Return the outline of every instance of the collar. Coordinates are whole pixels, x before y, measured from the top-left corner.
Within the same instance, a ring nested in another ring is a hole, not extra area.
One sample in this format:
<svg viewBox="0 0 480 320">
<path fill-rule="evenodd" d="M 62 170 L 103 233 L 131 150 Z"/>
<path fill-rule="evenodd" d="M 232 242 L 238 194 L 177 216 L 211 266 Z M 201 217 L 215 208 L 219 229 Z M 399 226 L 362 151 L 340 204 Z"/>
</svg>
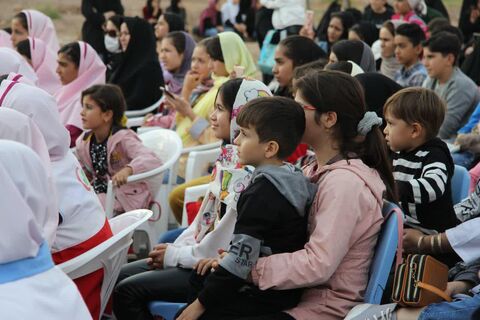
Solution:
<svg viewBox="0 0 480 320">
<path fill-rule="evenodd" d="M 54 267 L 49 248 L 46 242 L 43 242 L 40 247 L 37 256 L 11 262 L 3 264 L 0 264 L 0 284 L 3 284 L 29 277 L 42 273 Z"/>
</svg>

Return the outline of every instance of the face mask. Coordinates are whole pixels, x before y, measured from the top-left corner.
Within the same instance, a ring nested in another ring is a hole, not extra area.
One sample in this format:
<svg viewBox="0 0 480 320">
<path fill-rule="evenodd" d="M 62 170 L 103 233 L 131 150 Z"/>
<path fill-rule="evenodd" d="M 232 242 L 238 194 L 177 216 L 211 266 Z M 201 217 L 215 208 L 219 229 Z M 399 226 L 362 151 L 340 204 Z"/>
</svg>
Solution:
<svg viewBox="0 0 480 320">
<path fill-rule="evenodd" d="M 105 35 L 104 39 L 104 43 L 107 50 L 108 51 L 111 53 L 117 53 L 121 51 L 120 49 L 120 45 L 118 37 L 112 37 L 108 35 Z"/>
</svg>

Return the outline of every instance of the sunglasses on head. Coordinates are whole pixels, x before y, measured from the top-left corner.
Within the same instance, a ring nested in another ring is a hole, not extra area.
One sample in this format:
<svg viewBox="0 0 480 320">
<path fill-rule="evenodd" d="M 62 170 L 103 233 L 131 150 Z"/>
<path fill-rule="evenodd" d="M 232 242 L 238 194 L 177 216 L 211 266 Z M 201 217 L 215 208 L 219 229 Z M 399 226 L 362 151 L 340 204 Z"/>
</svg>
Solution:
<svg viewBox="0 0 480 320">
<path fill-rule="evenodd" d="M 111 37 L 117 37 L 117 32 L 114 30 L 105 30 L 105 32 L 104 30 L 105 34 Z"/>
</svg>

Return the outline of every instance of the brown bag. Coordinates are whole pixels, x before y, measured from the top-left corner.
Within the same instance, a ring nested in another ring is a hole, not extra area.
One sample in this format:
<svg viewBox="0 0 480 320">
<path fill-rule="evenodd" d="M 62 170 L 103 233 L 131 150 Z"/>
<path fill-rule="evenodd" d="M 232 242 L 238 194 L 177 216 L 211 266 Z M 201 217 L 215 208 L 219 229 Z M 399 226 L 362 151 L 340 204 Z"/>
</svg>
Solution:
<svg viewBox="0 0 480 320">
<path fill-rule="evenodd" d="M 448 267 L 432 257 L 428 255 L 414 254 L 409 254 L 405 263 L 398 266 L 395 273 L 392 295 L 392 300 L 397 303 L 403 306 L 416 307 L 423 307 L 433 303 L 441 302 L 442 300 L 451 301 L 451 299 L 445 292 L 448 280 Z"/>
</svg>

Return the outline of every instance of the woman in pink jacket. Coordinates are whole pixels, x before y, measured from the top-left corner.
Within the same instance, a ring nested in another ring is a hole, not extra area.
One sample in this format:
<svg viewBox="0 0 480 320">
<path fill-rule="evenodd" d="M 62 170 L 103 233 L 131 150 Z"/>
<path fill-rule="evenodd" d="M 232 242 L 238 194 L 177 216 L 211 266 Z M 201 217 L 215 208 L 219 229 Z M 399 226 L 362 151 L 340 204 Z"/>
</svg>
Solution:
<svg viewBox="0 0 480 320">
<path fill-rule="evenodd" d="M 115 85 L 95 85 L 82 92 L 83 107 L 81 113 L 81 118 L 84 130 L 90 130 L 83 133 L 78 139 L 76 143 L 77 156 L 87 176 L 104 206 L 108 180 L 112 179 L 114 185 L 118 187 L 114 209 L 117 214 L 136 209 L 148 208 L 152 198 L 147 182 L 139 182 L 126 184 L 128 176 L 151 170 L 162 165 L 161 160 L 150 150 L 145 147 L 134 132 L 124 127 L 125 118 L 124 113 L 126 103 L 120 88 Z"/>
<path fill-rule="evenodd" d="M 366 112 L 363 91 L 358 81 L 348 75 L 333 71 L 308 74 L 296 82 L 297 90 L 295 100 L 303 106 L 306 117 L 306 130 L 302 140 L 313 148 L 316 159 L 304 168 L 305 175 L 318 185 L 318 191 L 310 212 L 307 226 L 310 237 L 304 248 L 297 252 L 280 254 L 260 258 L 252 272 L 252 281 L 262 289 L 281 289 L 306 288 L 298 306 L 280 315 L 273 315 L 272 319 L 343 319 L 350 309 L 362 302 L 374 249 L 383 219 L 381 214 L 384 192 L 387 199 L 394 199 L 394 183 L 387 155 L 387 147 L 379 126 L 383 122 L 374 112 Z"/>
</svg>

